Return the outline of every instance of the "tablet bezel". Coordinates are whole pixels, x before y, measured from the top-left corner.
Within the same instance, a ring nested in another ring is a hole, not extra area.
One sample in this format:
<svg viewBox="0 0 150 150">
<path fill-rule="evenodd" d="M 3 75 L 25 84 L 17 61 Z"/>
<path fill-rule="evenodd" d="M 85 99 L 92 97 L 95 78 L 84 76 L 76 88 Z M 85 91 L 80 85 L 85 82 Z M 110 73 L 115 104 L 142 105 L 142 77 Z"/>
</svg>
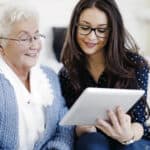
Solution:
<svg viewBox="0 0 150 150">
<path fill-rule="evenodd" d="M 96 88 L 90 87 L 85 89 L 77 100 L 74 104 L 61 121 L 60 124 L 61 125 L 95 125 L 96 119 L 96 118 L 100 117 L 103 119 L 107 119 L 107 116 L 106 111 L 110 109 L 113 110 L 118 106 L 121 106 L 126 113 L 141 97 L 144 93 L 145 92 L 144 90 L 130 89 L 121 89 L 101 88 Z"/>
</svg>

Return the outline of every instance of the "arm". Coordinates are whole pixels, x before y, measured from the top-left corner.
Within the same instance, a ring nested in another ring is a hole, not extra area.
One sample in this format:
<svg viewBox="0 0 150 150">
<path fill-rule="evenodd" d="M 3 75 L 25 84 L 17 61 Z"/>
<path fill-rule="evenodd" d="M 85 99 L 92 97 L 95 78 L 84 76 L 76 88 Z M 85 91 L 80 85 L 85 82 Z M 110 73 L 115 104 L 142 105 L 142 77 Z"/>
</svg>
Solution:
<svg viewBox="0 0 150 150">
<path fill-rule="evenodd" d="M 52 109 L 55 111 L 53 111 L 53 115 L 57 118 L 55 122 L 56 124 L 55 133 L 54 131 L 53 137 L 50 138 L 48 142 L 44 147 L 44 149 L 57 150 L 71 150 L 73 146 L 73 127 L 71 126 L 60 126 L 59 123 L 62 118 L 67 111 L 67 106 L 66 108 L 65 102 L 61 94 L 60 87 L 57 75 L 53 72 L 47 71 L 46 73 L 50 79 L 51 84 L 53 87 L 55 95 L 54 104 Z"/>
<path fill-rule="evenodd" d="M 10 149 L 15 150 L 17 149 L 18 141 L 18 113 L 16 99 L 14 92 L 14 90 L 9 81 L 0 73 L 0 149 Z"/>
<path fill-rule="evenodd" d="M 130 111 L 130 115 L 132 116 L 132 121 L 129 115 L 124 113 L 123 110 L 119 109 L 115 111 L 109 111 L 108 114 L 109 118 L 111 123 L 108 122 L 103 120 L 98 119 L 98 125 L 96 126 L 109 136 L 113 138 L 122 143 L 124 141 L 130 141 L 133 137 L 135 141 L 138 140 L 139 140 L 143 137 L 146 138 L 150 137 L 150 132 L 149 127 L 145 125 L 146 118 L 145 109 L 146 109 L 145 105 L 146 101 L 147 85 L 148 75 L 149 69 L 147 65 L 143 66 L 145 67 L 141 67 L 136 70 L 136 76 L 138 87 L 139 89 L 143 89 L 145 90 L 145 94 L 133 107 Z"/>
<path fill-rule="evenodd" d="M 144 133 L 143 126 L 140 124 L 136 122 L 135 122 L 131 124 L 132 127 L 134 140 L 137 141 L 141 139 Z"/>
<path fill-rule="evenodd" d="M 59 74 L 59 78 L 61 85 L 62 93 L 65 98 L 68 108 L 70 108 L 75 101 L 79 95 L 77 94 L 76 93 L 72 85 L 71 84 L 69 76 L 66 70 L 64 69 L 66 68 L 64 68 L 60 70 Z M 90 132 L 96 132 L 96 128 L 93 126 L 76 126 L 75 131 L 76 135 L 79 136 L 85 133 Z"/>
<path fill-rule="evenodd" d="M 144 138 L 148 138 L 149 140 L 150 134 L 150 126 L 149 128 L 146 124 L 146 119 L 147 119 L 145 110 L 146 109 L 145 105 L 145 103 L 148 108 L 147 101 L 146 97 L 147 95 L 148 79 L 148 76 L 149 68 L 146 64 L 144 67 L 137 69 L 136 74 L 137 81 L 138 83 L 139 89 L 141 89 L 145 90 L 145 94 L 143 98 L 144 99 L 139 100 L 136 105 L 132 108 L 131 113 L 133 116 L 132 122 L 139 122 L 143 127 L 144 131 L 143 136 Z"/>
<path fill-rule="evenodd" d="M 53 136 L 52 138 L 49 142 L 47 146 L 47 148 L 51 150 L 51 149 L 58 150 L 71 150 L 73 147 L 73 127 L 71 126 L 60 126 L 59 123 L 60 122 L 58 122 L 55 134 L 54 138 Z M 59 114 L 59 120 L 61 120 L 61 119 L 66 112 L 68 110 L 62 105 L 58 108 L 60 109 Z"/>
<path fill-rule="evenodd" d="M 62 68 L 59 72 L 59 78 L 61 86 L 62 94 L 65 99 L 66 103 L 68 108 L 70 108 L 76 100 L 78 96 L 75 91 L 72 85 L 71 84 L 70 78 L 68 73 L 65 68 Z"/>
</svg>

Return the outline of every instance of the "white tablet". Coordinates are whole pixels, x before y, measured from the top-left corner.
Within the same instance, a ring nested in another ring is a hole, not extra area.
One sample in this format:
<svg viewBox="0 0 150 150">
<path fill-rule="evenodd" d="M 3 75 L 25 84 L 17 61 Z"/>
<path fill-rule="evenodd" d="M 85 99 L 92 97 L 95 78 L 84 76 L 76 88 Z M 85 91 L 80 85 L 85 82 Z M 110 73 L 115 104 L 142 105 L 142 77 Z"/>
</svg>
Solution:
<svg viewBox="0 0 150 150">
<path fill-rule="evenodd" d="M 144 93 L 144 90 L 140 90 L 120 89 L 100 88 L 88 88 L 83 91 L 83 92 L 71 108 L 66 114 L 63 118 L 60 123 L 60 125 L 95 125 L 96 120 L 99 116 L 100 117 L 103 119 L 107 119 L 107 115 L 106 111 L 109 110 L 113 110 L 117 107 L 115 106 L 121 106 L 126 113 L 141 97 Z"/>
</svg>

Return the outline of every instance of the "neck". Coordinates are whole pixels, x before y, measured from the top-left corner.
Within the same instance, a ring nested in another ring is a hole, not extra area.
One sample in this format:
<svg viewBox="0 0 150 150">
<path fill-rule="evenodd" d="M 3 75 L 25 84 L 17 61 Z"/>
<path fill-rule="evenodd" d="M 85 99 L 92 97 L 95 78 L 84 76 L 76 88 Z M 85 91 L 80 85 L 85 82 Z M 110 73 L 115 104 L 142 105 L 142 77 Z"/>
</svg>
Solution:
<svg viewBox="0 0 150 150">
<path fill-rule="evenodd" d="M 100 54 L 97 54 L 90 56 L 86 59 L 88 59 L 88 66 L 87 67 L 93 78 L 97 83 L 98 81 L 100 76 L 104 70 L 105 66 L 105 62 L 104 57 L 102 53 L 98 53 Z"/>
<path fill-rule="evenodd" d="M 4 60 L 6 63 L 14 72 L 25 86 L 28 90 L 30 89 L 29 86 L 29 71 L 31 71 L 27 68 L 19 66 L 21 67 L 18 67 L 15 65 L 11 63 L 6 59 L 4 57 Z"/>
<path fill-rule="evenodd" d="M 96 53 L 96 54 L 91 56 L 87 56 L 88 64 L 88 68 L 98 68 L 96 67 L 100 68 L 102 65 L 104 68 L 105 62 L 105 61 L 103 53 L 102 52 L 100 53 Z"/>
<path fill-rule="evenodd" d="M 15 67 L 12 68 L 13 67 L 11 67 L 13 70 L 19 78 L 29 92 L 30 92 L 30 88 L 29 75 L 29 70 L 19 69 Z"/>
</svg>

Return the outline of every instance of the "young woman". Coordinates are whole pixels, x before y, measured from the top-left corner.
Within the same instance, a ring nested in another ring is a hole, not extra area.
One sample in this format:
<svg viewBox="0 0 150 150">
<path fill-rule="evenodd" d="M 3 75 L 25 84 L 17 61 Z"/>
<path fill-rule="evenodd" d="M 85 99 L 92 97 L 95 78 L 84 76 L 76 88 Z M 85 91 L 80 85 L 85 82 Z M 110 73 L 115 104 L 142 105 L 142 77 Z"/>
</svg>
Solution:
<svg viewBox="0 0 150 150">
<path fill-rule="evenodd" d="M 3 14 L 0 19 L 0 55 L 1 53 L 0 62 L 0 149 L 3 150 L 72 150 L 73 140 L 73 131 L 72 127 L 65 127 L 59 126 L 59 122 L 62 117 L 67 110 L 65 106 L 64 100 L 61 94 L 57 75 L 50 69 L 46 67 L 37 65 L 38 58 L 42 47 L 41 39 L 44 37 L 39 31 L 39 21 L 37 12 L 32 8 L 26 6 L 20 5 L 9 5 L 5 7 L 7 7 L 3 12 Z"/>
<path fill-rule="evenodd" d="M 149 67 L 145 59 L 138 54 L 138 49 L 133 39 L 125 29 L 122 18 L 116 3 L 114 0 L 80 0 L 74 9 L 63 50 L 61 59 L 64 65 L 59 74 L 62 90 L 68 106 L 70 108 L 85 88 L 90 87 L 110 88 L 129 89 L 145 89 L 145 94 L 132 108 L 128 113 L 125 113 L 120 106 L 116 106 L 116 110 L 109 110 L 108 112 L 109 122 L 98 118 L 96 126 L 76 126 L 76 132 L 78 139 L 76 145 L 76 149 L 92 150 L 104 150 L 108 149 L 123 150 L 139 150 L 147 148 L 150 148 L 150 127 L 146 126 L 146 121 L 149 116 L 148 106 L 146 101 L 147 83 Z"/>
</svg>

